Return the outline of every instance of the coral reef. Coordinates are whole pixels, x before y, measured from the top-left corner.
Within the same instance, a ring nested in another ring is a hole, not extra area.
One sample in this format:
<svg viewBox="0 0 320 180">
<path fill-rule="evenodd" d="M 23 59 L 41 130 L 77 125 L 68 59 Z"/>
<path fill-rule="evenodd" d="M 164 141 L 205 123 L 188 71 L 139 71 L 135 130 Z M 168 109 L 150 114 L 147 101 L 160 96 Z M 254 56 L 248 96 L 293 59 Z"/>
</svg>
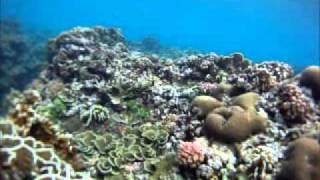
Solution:
<svg viewBox="0 0 320 180">
<path fill-rule="evenodd" d="M 317 74 L 313 68 L 308 68 L 300 75 L 293 78 L 293 70 L 288 64 L 272 61 L 253 63 L 238 52 L 225 57 L 214 53 L 203 54 L 182 52 L 167 57 L 159 44 L 152 39 L 145 39 L 144 44 L 150 46 L 148 52 L 144 52 L 142 46 L 127 43 L 118 29 L 101 27 L 89 28 L 76 27 L 49 41 L 48 65 L 24 92 L 14 91 L 8 96 L 7 106 L 10 110 L 5 120 L 0 120 L 0 167 L 2 179 L 47 177 L 48 173 L 57 178 L 74 179 L 149 179 L 153 180 L 166 179 L 200 179 L 204 180 L 221 179 L 274 179 L 278 177 L 286 178 L 288 169 L 297 173 L 297 177 L 305 173 L 305 178 L 318 178 L 312 168 L 318 168 L 315 141 L 320 137 L 319 104 L 312 100 L 317 100 Z M 305 136 L 311 139 L 296 140 Z M 310 161 L 300 157 L 310 157 Z M 298 167 L 305 171 L 299 172 Z M 310 149 L 301 147 L 307 145 Z"/>
<path fill-rule="evenodd" d="M 242 72 L 240 73 L 236 73 L 229 75 L 228 82 L 235 85 L 238 88 L 244 91 L 266 92 L 273 88 L 280 82 L 287 79 L 292 77 L 293 75 L 293 70 L 288 64 L 276 62 L 263 62 L 263 63 L 250 66 Z"/>
</svg>

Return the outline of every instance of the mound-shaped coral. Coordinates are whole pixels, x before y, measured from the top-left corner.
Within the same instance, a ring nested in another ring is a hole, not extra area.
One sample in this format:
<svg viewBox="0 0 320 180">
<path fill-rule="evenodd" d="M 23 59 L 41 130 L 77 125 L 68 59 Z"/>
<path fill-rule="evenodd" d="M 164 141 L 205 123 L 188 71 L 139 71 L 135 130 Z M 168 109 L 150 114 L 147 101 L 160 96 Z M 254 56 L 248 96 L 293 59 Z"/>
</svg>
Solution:
<svg viewBox="0 0 320 180">
<path fill-rule="evenodd" d="M 12 123 L 16 124 L 19 135 L 30 136 L 55 150 L 59 157 L 69 163 L 75 171 L 79 169 L 74 165 L 79 163 L 71 156 L 80 154 L 85 163 L 84 169 L 95 179 L 183 179 L 220 179 L 236 179 L 240 177 L 272 179 L 278 168 L 287 142 L 303 135 L 318 136 L 319 122 L 313 121 L 300 125 L 289 127 L 284 124 L 279 113 L 288 118 L 293 113 L 295 118 L 306 118 L 305 112 L 309 112 L 308 107 L 313 108 L 312 102 L 308 106 L 307 94 L 296 86 L 294 91 L 285 88 L 287 79 L 292 76 L 292 68 L 286 64 L 275 62 L 251 63 L 239 53 L 228 56 L 220 56 L 216 54 L 184 54 L 180 59 L 171 59 L 128 50 L 120 33 L 116 29 L 96 28 L 76 28 L 62 34 L 49 43 L 49 65 L 31 87 L 34 93 L 11 97 L 14 107 L 9 115 Z M 270 104 L 269 114 L 262 114 L 268 107 L 263 104 Z M 20 164 L 27 170 L 22 172 L 28 174 L 30 170 L 25 164 Z M 13 164 L 6 172 L 11 172 L 17 167 Z M 317 119 L 319 114 L 309 114 Z M 289 81 L 295 83 L 298 79 L 294 78 Z M 65 131 L 71 132 L 74 136 L 65 133 Z M 300 105 L 303 112 L 298 112 Z M 175 158 L 169 154 L 178 155 Z M 293 108 L 286 109 L 288 105 Z M 272 117 L 270 112 L 275 112 Z M 181 163 L 175 162 L 176 158 Z"/>
<path fill-rule="evenodd" d="M 289 147 L 287 154 L 287 160 L 283 164 L 282 170 L 276 179 L 287 180 L 316 180 L 320 179 L 320 144 L 316 140 L 308 138 L 299 138 L 292 143 Z"/>
<path fill-rule="evenodd" d="M 205 116 L 211 111 L 214 109 L 223 105 L 223 103 L 210 96 L 197 96 L 193 101 L 193 106 L 195 109 L 195 111 L 199 111 L 196 113 L 200 116 Z"/>
<path fill-rule="evenodd" d="M 320 67 L 318 66 L 310 66 L 303 70 L 303 71 L 300 78 L 300 85 L 311 89 L 312 90 L 312 94 L 315 99 L 316 100 L 320 100 Z"/>
<path fill-rule="evenodd" d="M 247 111 L 238 106 L 232 106 L 228 107 L 221 107 L 216 109 L 209 113 L 205 121 L 205 127 L 208 134 L 212 136 L 223 140 L 224 141 L 229 142 L 240 141 L 245 139 L 251 135 L 255 133 L 261 132 L 265 129 L 266 125 L 266 119 L 263 117 L 258 115 L 253 111 Z"/>
</svg>

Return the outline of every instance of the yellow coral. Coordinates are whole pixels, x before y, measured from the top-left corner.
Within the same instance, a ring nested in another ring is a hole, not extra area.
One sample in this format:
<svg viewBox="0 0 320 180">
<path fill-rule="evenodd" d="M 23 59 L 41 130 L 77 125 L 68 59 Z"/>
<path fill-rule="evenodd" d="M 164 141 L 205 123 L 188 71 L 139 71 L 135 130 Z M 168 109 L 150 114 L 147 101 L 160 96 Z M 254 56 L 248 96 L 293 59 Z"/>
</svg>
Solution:
<svg viewBox="0 0 320 180">
<path fill-rule="evenodd" d="M 206 116 L 209 112 L 218 107 L 220 107 L 224 104 L 213 97 L 209 96 L 198 96 L 194 99 L 193 103 L 193 107 L 198 109 L 199 110 L 198 115 L 201 116 Z"/>
</svg>

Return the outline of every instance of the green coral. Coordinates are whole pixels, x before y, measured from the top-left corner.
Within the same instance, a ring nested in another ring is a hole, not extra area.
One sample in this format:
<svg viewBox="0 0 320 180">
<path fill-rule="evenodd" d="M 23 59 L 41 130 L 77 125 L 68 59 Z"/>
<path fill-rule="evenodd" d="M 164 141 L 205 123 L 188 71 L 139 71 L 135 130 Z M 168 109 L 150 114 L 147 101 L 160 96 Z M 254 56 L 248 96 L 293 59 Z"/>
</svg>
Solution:
<svg viewBox="0 0 320 180">
<path fill-rule="evenodd" d="M 178 167 L 178 162 L 174 153 L 171 153 L 161 158 L 157 158 L 148 160 L 144 162 L 144 170 L 149 173 L 150 173 L 150 177 L 148 178 L 151 180 L 168 179 L 182 179 L 182 177 L 178 176 L 175 172 L 175 167 Z"/>
<path fill-rule="evenodd" d="M 150 116 L 150 110 L 137 102 L 138 101 L 132 100 L 130 100 L 126 102 L 126 104 L 127 110 L 130 115 L 132 115 L 132 118 L 136 120 L 145 120 L 149 118 Z"/>
<path fill-rule="evenodd" d="M 52 120 L 56 120 L 62 117 L 66 111 L 66 105 L 64 101 L 60 98 L 59 97 L 55 97 L 50 103 L 44 104 L 39 105 L 36 109 L 37 112 L 43 116 L 48 118 Z"/>
<path fill-rule="evenodd" d="M 153 162 L 162 152 L 161 148 L 167 141 L 169 136 L 168 131 L 165 127 L 160 124 L 146 124 L 139 127 L 133 127 L 125 134 L 121 137 L 116 138 L 115 135 L 108 133 L 101 135 L 95 133 L 91 131 L 86 131 L 77 135 L 75 139 L 78 145 L 78 149 L 86 156 L 86 159 L 97 159 L 95 166 L 99 175 L 109 179 L 121 176 L 121 174 L 127 174 L 125 169 L 123 167 L 128 164 L 136 162 L 145 162 L 146 164 L 151 161 Z"/>
</svg>

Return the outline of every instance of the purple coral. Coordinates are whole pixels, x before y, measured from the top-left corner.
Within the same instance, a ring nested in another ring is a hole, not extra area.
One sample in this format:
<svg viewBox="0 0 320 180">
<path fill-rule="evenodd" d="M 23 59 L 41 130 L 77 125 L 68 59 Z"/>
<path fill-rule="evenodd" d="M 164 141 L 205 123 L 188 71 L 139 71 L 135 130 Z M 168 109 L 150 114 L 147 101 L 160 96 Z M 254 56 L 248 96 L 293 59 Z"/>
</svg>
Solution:
<svg viewBox="0 0 320 180">
<path fill-rule="evenodd" d="M 203 82 L 199 83 L 199 86 L 200 92 L 207 94 L 212 94 L 210 93 L 214 92 L 217 87 L 217 85 L 213 83 L 206 82 Z"/>
<path fill-rule="evenodd" d="M 186 167 L 193 168 L 195 168 L 199 166 L 205 159 L 205 155 L 203 147 L 198 143 L 196 142 L 181 142 L 181 143 L 178 150 L 178 157 L 180 164 Z"/>
<path fill-rule="evenodd" d="M 279 90 L 280 100 L 278 104 L 278 107 L 282 115 L 284 120 L 288 123 L 303 123 L 312 118 L 313 112 L 312 101 L 302 93 L 302 91 L 299 87 L 294 84 L 285 84 L 281 86 L 280 86 Z"/>
</svg>

